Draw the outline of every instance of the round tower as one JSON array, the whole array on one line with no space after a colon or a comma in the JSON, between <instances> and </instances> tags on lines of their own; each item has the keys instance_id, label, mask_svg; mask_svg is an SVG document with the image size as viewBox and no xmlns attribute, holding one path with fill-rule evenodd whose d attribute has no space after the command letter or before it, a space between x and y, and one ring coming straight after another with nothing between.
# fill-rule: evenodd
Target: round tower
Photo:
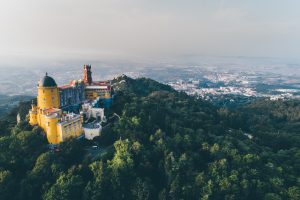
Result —
<instances>
[{"instance_id":1,"label":"round tower","mask_svg":"<svg viewBox=\"0 0 300 200\"><path fill-rule=\"evenodd\" d=\"M58 102L60 101L59 96L59 91L56 83L55 80L46 73L46 74L40 82L39 81L38 88L38 95L37 97L38 103L37 107L40 109L55 108L59 108L60 103Z\"/></svg>"},{"instance_id":2,"label":"round tower","mask_svg":"<svg viewBox=\"0 0 300 200\"><path fill-rule=\"evenodd\" d=\"M58 136L57 129L57 124L59 120L59 116L58 118L57 114L51 114L53 115L46 116L45 119L45 128L48 141L51 144L57 144L62 141L62 140L59 134Z\"/></svg>"},{"instance_id":3,"label":"round tower","mask_svg":"<svg viewBox=\"0 0 300 200\"><path fill-rule=\"evenodd\" d=\"M36 125L38 124L37 117L37 108L35 104L34 106L33 100L31 106L32 106L31 110L29 111L30 117L30 121L28 122L32 125Z\"/></svg>"}]
</instances>

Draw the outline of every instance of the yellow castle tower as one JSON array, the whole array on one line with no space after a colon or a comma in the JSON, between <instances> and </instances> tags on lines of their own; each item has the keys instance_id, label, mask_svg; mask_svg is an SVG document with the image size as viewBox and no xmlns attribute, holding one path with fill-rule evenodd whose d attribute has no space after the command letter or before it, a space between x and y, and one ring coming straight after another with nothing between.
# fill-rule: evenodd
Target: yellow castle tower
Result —
<instances>
[{"instance_id":1,"label":"yellow castle tower","mask_svg":"<svg viewBox=\"0 0 300 200\"><path fill-rule=\"evenodd\" d=\"M59 91L56 83L55 80L46 73L46 74L43 79L39 82L38 87L37 105L40 109L55 108L59 108Z\"/></svg>"},{"instance_id":2,"label":"yellow castle tower","mask_svg":"<svg viewBox=\"0 0 300 200\"><path fill-rule=\"evenodd\" d=\"M63 114L60 108L60 96L59 89L56 84L55 80L46 73L42 80L38 82L38 87L37 106L32 103L32 108L29 112L30 116L30 121L29 121L31 125L37 125L41 127L46 133L49 144L57 144L63 141L67 138L72 136L76 137L82 134L82 121L80 115L72 114Z\"/></svg>"}]
</instances>

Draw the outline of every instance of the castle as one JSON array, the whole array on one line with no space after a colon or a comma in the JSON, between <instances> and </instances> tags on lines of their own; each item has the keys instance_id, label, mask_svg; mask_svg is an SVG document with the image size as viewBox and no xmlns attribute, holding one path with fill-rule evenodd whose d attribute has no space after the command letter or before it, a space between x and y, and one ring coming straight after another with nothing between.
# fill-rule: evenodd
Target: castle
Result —
<instances>
[{"instance_id":1,"label":"castle","mask_svg":"<svg viewBox=\"0 0 300 200\"><path fill-rule=\"evenodd\" d=\"M46 73L42 80L39 81L38 86L37 105L32 103L32 107L29 112L30 122L31 125L37 125L45 131L49 144L58 144L66 139L70 137L79 137L86 131L86 138L90 139L98 135L94 132L99 130L99 122L97 122L97 126L92 126L88 123L85 129L84 116L93 116L94 118L101 117L101 121L104 120L104 109L99 107L99 102L103 100L106 104L111 102L112 98L112 87L110 81L93 81L92 78L91 65L84 65L84 76L83 80L72 80L69 84L61 86L57 86L55 80ZM82 112L78 113L81 107L84 108ZM87 134L93 133L93 136ZM77 113L73 111L77 109Z\"/></svg>"}]
</instances>

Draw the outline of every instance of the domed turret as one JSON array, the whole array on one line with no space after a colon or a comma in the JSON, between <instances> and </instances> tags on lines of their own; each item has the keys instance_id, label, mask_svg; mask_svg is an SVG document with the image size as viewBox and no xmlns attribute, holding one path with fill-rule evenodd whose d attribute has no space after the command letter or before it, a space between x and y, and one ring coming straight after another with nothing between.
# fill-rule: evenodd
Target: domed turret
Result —
<instances>
[{"instance_id":1,"label":"domed turret","mask_svg":"<svg viewBox=\"0 0 300 200\"><path fill-rule=\"evenodd\" d=\"M46 74L40 82L39 81L38 88L38 98L37 96L38 102L38 107L41 109L55 108L59 108L59 100L60 102L59 95L59 91L56 83L55 80L46 73Z\"/></svg>"},{"instance_id":2,"label":"domed turret","mask_svg":"<svg viewBox=\"0 0 300 200\"><path fill-rule=\"evenodd\" d=\"M46 73L46 74L40 82L39 86L42 87L56 87L57 85L55 81L52 77L48 76L48 73Z\"/></svg>"}]
</instances>

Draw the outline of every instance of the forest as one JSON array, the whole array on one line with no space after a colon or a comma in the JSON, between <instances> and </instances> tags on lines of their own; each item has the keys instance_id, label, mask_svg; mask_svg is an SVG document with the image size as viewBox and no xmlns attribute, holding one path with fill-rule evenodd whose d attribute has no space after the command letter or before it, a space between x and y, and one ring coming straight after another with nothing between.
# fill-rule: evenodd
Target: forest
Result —
<instances>
[{"instance_id":1,"label":"forest","mask_svg":"<svg viewBox=\"0 0 300 200\"><path fill-rule=\"evenodd\" d=\"M113 80L115 93L114 102L106 114L117 113L121 118L106 128L94 142L103 150L93 154L85 149L91 142L74 138L60 144L59 151L50 151L43 132L40 128L30 126L26 117L31 102L23 102L0 120L0 199L30 199L59 200L133 199L144 200L148 199L173 200L185 199L218 200L228 199L300 200L300 100L281 100L275 101L259 98L245 105L229 107L216 106L206 101L176 91L168 86L146 78L133 79L123 76ZM17 124L15 119L18 112L23 120Z\"/></svg>"}]
</instances>

